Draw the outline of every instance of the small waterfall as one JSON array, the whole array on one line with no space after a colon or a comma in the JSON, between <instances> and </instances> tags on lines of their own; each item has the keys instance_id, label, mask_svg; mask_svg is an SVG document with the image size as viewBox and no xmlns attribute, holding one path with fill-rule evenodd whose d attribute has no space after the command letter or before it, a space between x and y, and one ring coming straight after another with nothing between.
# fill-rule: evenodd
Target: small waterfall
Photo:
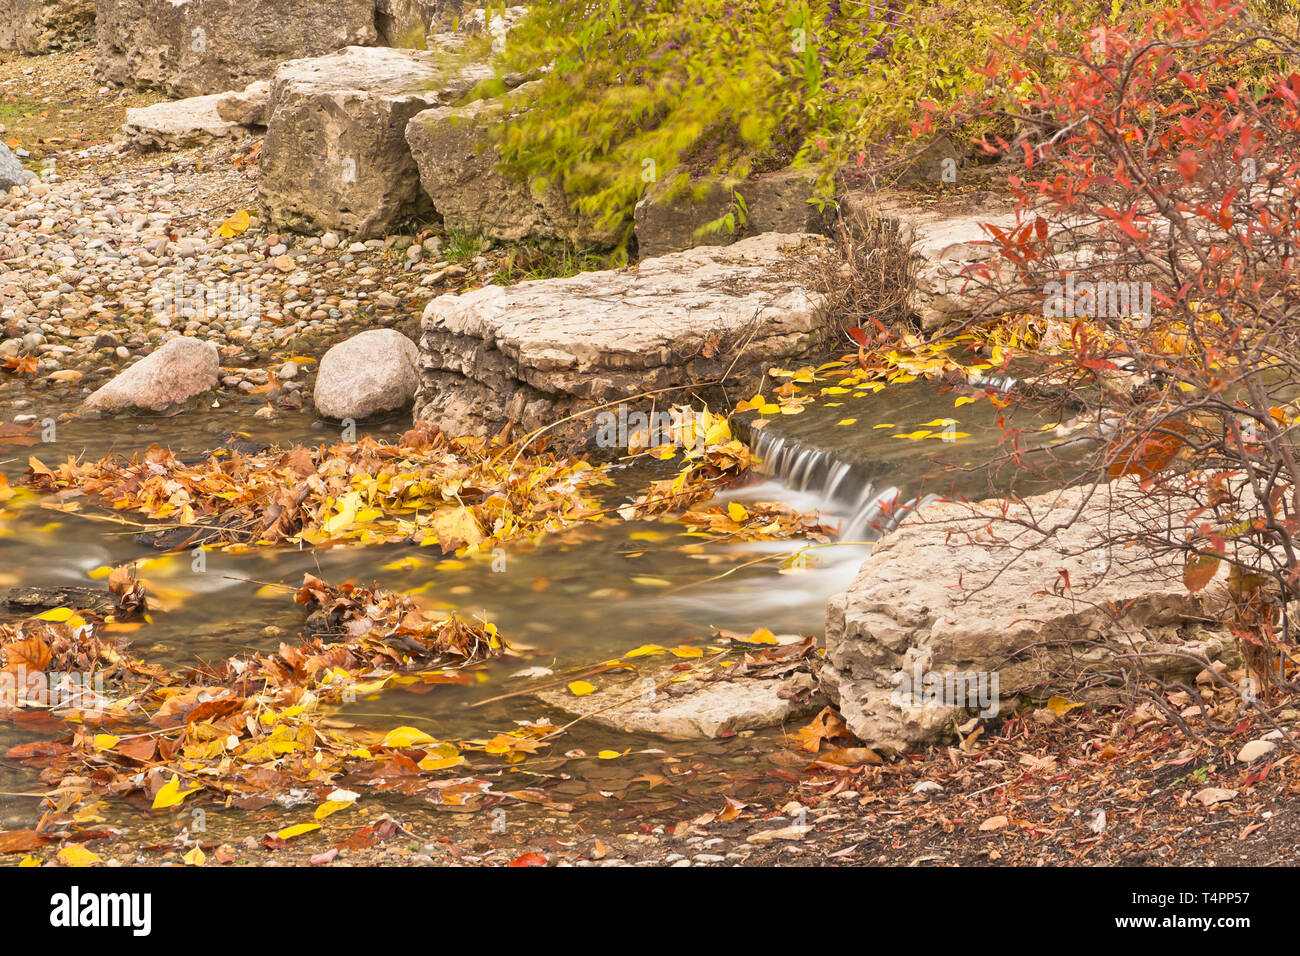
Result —
<instances>
[{"instance_id":1,"label":"small waterfall","mask_svg":"<svg viewBox=\"0 0 1300 956\"><path fill-rule=\"evenodd\" d=\"M806 445L796 439L763 429L752 436L751 448L759 459L761 472L786 488L815 497L818 511L841 520L840 539L844 541L873 541L894 528L913 510L938 498L933 494L924 496L919 502L896 486L877 487L868 477L858 472L851 463L838 459L833 451Z\"/></svg>"}]
</instances>

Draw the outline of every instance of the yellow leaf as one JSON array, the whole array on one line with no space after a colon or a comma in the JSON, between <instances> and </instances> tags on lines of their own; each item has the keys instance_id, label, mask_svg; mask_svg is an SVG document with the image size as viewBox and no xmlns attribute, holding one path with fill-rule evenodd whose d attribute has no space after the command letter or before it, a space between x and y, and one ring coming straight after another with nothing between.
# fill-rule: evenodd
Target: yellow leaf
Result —
<instances>
[{"instance_id":1,"label":"yellow leaf","mask_svg":"<svg viewBox=\"0 0 1300 956\"><path fill-rule=\"evenodd\" d=\"M644 576L634 576L630 579L635 583L643 586L654 587L670 587L672 582L661 578Z\"/></svg>"},{"instance_id":2,"label":"yellow leaf","mask_svg":"<svg viewBox=\"0 0 1300 956\"><path fill-rule=\"evenodd\" d=\"M171 778L157 793L152 804L153 809L160 809L178 805L189 795L198 791L201 787L196 787L181 792L178 776L173 774Z\"/></svg>"},{"instance_id":3,"label":"yellow leaf","mask_svg":"<svg viewBox=\"0 0 1300 956\"><path fill-rule=\"evenodd\" d=\"M102 750L110 750L117 745L121 738L110 734L99 734L94 737L93 743L96 748Z\"/></svg>"},{"instance_id":4,"label":"yellow leaf","mask_svg":"<svg viewBox=\"0 0 1300 956\"><path fill-rule=\"evenodd\" d=\"M306 833L321 829L321 824L317 823L302 823L284 828L277 833L277 837L283 840L288 840Z\"/></svg>"},{"instance_id":5,"label":"yellow leaf","mask_svg":"<svg viewBox=\"0 0 1300 956\"><path fill-rule=\"evenodd\" d=\"M624 658L632 658L642 656L651 656L665 653L667 651L662 646L654 644L647 644L630 651L623 655Z\"/></svg>"},{"instance_id":6,"label":"yellow leaf","mask_svg":"<svg viewBox=\"0 0 1300 956\"><path fill-rule=\"evenodd\" d=\"M87 573L90 578L98 580L108 577L114 569L112 567L105 565L93 569Z\"/></svg>"},{"instance_id":7,"label":"yellow leaf","mask_svg":"<svg viewBox=\"0 0 1300 956\"><path fill-rule=\"evenodd\" d=\"M960 407L966 404L972 403L976 400L970 397L963 396L956 399L954 403L954 407Z\"/></svg>"},{"instance_id":8,"label":"yellow leaf","mask_svg":"<svg viewBox=\"0 0 1300 956\"><path fill-rule=\"evenodd\" d=\"M194 866L202 866L206 860L206 856L200 847L196 846L188 853L183 856L183 860L187 865Z\"/></svg>"},{"instance_id":9,"label":"yellow leaf","mask_svg":"<svg viewBox=\"0 0 1300 956\"><path fill-rule=\"evenodd\" d=\"M880 429L893 428L898 427L893 423L883 423L872 426L875 429Z\"/></svg>"},{"instance_id":10,"label":"yellow leaf","mask_svg":"<svg viewBox=\"0 0 1300 956\"><path fill-rule=\"evenodd\" d=\"M679 658L699 658L703 656L703 650L696 647L681 646L669 650L673 655Z\"/></svg>"},{"instance_id":11,"label":"yellow leaf","mask_svg":"<svg viewBox=\"0 0 1300 956\"><path fill-rule=\"evenodd\" d=\"M229 218L218 227L214 234L223 238L233 238L244 233L250 226L251 218L247 210L240 210Z\"/></svg>"},{"instance_id":12,"label":"yellow leaf","mask_svg":"<svg viewBox=\"0 0 1300 956\"><path fill-rule=\"evenodd\" d=\"M75 615L73 609L65 607L59 607L48 610L37 616L37 619L58 623L67 621Z\"/></svg>"},{"instance_id":13,"label":"yellow leaf","mask_svg":"<svg viewBox=\"0 0 1300 956\"><path fill-rule=\"evenodd\" d=\"M29 854L17 865L20 867L38 867L42 865L42 860L34 855Z\"/></svg>"},{"instance_id":14,"label":"yellow leaf","mask_svg":"<svg viewBox=\"0 0 1300 956\"><path fill-rule=\"evenodd\" d=\"M424 732L415 728L403 726L389 732L384 739L383 747L405 748L433 743L437 742L435 738Z\"/></svg>"},{"instance_id":15,"label":"yellow leaf","mask_svg":"<svg viewBox=\"0 0 1300 956\"><path fill-rule=\"evenodd\" d=\"M74 867L84 867L103 862L101 858L81 844L71 844L60 850L57 855L58 861L64 865Z\"/></svg>"},{"instance_id":16,"label":"yellow leaf","mask_svg":"<svg viewBox=\"0 0 1300 956\"><path fill-rule=\"evenodd\" d=\"M315 819L320 820L338 811L346 808L352 805L352 802L331 801L327 800L316 808L314 815Z\"/></svg>"},{"instance_id":17,"label":"yellow leaf","mask_svg":"<svg viewBox=\"0 0 1300 956\"><path fill-rule=\"evenodd\" d=\"M419 761L418 766L421 770L429 771L433 771L450 768L465 763L465 758L459 755L451 756L436 756L432 754Z\"/></svg>"},{"instance_id":18,"label":"yellow leaf","mask_svg":"<svg viewBox=\"0 0 1300 956\"><path fill-rule=\"evenodd\" d=\"M776 639L773 633L767 628L759 628L748 637L739 639L741 642L755 644L777 644Z\"/></svg>"},{"instance_id":19,"label":"yellow leaf","mask_svg":"<svg viewBox=\"0 0 1300 956\"><path fill-rule=\"evenodd\" d=\"M928 430L919 430L908 433L897 434L891 437L898 439L920 440L930 436L932 432Z\"/></svg>"},{"instance_id":20,"label":"yellow leaf","mask_svg":"<svg viewBox=\"0 0 1300 956\"><path fill-rule=\"evenodd\" d=\"M613 759L618 758L624 755L622 752L611 750L601 750L597 755L599 759Z\"/></svg>"},{"instance_id":21,"label":"yellow leaf","mask_svg":"<svg viewBox=\"0 0 1300 956\"><path fill-rule=\"evenodd\" d=\"M588 695L592 693L596 690L595 686L585 681L575 681L568 684L568 689L576 696L580 697Z\"/></svg>"},{"instance_id":22,"label":"yellow leaf","mask_svg":"<svg viewBox=\"0 0 1300 956\"><path fill-rule=\"evenodd\" d=\"M849 418L838 421L836 424L840 426L846 426L856 424L857 419L853 418Z\"/></svg>"},{"instance_id":23,"label":"yellow leaf","mask_svg":"<svg viewBox=\"0 0 1300 956\"><path fill-rule=\"evenodd\" d=\"M745 508L737 502L732 501L727 505L728 514L732 520L738 523L748 520L749 514Z\"/></svg>"},{"instance_id":24,"label":"yellow leaf","mask_svg":"<svg viewBox=\"0 0 1300 956\"><path fill-rule=\"evenodd\" d=\"M1053 696L1046 702L1046 708L1059 717L1067 713L1071 710L1083 706L1082 702L1071 702L1065 698L1058 696Z\"/></svg>"}]
</instances>

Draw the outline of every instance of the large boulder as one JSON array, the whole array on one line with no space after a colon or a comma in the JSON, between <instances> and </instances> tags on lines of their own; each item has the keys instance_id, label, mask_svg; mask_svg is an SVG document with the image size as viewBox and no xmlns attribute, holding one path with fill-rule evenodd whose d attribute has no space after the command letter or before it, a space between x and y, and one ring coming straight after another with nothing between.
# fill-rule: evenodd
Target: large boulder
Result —
<instances>
[{"instance_id":1,"label":"large boulder","mask_svg":"<svg viewBox=\"0 0 1300 956\"><path fill-rule=\"evenodd\" d=\"M218 138L244 134L247 130L241 124L223 119L217 110L222 94L212 94L204 96L162 102L145 107L127 108L122 132L130 142L143 149L181 148L202 144Z\"/></svg>"},{"instance_id":2,"label":"large boulder","mask_svg":"<svg viewBox=\"0 0 1300 956\"><path fill-rule=\"evenodd\" d=\"M374 44L377 40L374 0L169 0L97 0L97 69L103 78L114 83L147 87L161 87L176 96L194 96L242 88L251 82L268 78L281 60L321 55L348 45Z\"/></svg>"},{"instance_id":3,"label":"large boulder","mask_svg":"<svg viewBox=\"0 0 1300 956\"><path fill-rule=\"evenodd\" d=\"M0 143L0 196L14 186L23 185L35 178L35 174L24 168L18 159L4 143Z\"/></svg>"},{"instance_id":4,"label":"large boulder","mask_svg":"<svg viewBox=\"0 0 1300 956\"><path fill-rule=\"evenodd\" d=\"M765 234L725 247L703 247L641 262L635 267L480 288L462 295L446 294L429 301L422 318L422 385L416 413L454 434L486 434L512 422L528 430L556 423L572 413L607 403L651 404L641 396L652 389L682 389L659 394L659 406L699 394L719 398L720 381L742 390L753 385L769 363L804 354L824 341L823 296L814 289L813 270L832 266L836 255L830 242L822 236ZM572 420L552 433L562 440L588 445L598 440L594 416Z\"/></svg>"},{"instance_id":5,"label":"large boulder","mask_svg":"<svg viewBox=\"0 0 1300 956\"><path fill-rule=\"evenodd\" d=\"M218 349L211 343L189 337L176 337L119 374L88 397L84 404L87 409L113 412L129 410L166 411L216 387L220 370Z\"/></svg>"},{"instance_id":6,"label":"large boulder","mask_svg":"<svg viewBox=\"0 0 1300 956\"><path fill-rule=\"evenodd\" d=\"M1124 667L1169 679L1191 677L1203 666L1194 655L1209 659L1222 653L1231 641L1206 633L1189 642L1183 636L1207 618L1203 600L1183 586L1181 559L1148 553L1139 545L1109 554L1100 543L1126 536L1138 541L1146 519L1140 514L1141 490L1122 482L1112 487L1083 487L1025 498L1003 508L1002 501L928 504L875 545L852 585L828 604L822 689L838 704L850 730L872 747L903 751L929 743L978 710L988 717L1013 707L1019 697L1042 700L1056 693L1075 699ZM1111 495L1123 495L1124 507L1115 508ZM1050 530L1046 535L1029 529L1026 523ZM967 693L964 707L957 692Z\"/></svg>"},{"instance_id":7,"label":"large boulder","mask_svg":"<svg viewBox=\"0 0 1300 956\"><path fill-rule=\"evenodd\" d=\"M420 212L426 204L419 189L419 173L406 141L406 123L419 112L463 96L476 82L491 75L487 66L467 66L449 73L433 55L415 50L351 47L334 55L288 62L277 68L270 87L268 129L260 161L259 196L270 222L281 228L309 230L341 230L363 239L386 234L403 218Z\"/></svg>"},{"instance_id":8,"label":"large boulder","mask_svg":"<svg viewBox=\"0 0 1300 956\"><path fill-rule=\"evenodd\" d=\"M94 30L95 12L95 0L0 0L0 49L14 49L27 54L37 54L55 50L80 46L89 39Z\"/></svg>"},{"instance_id":9,"label":"large boulder","mask_svg":"<svg viewBox=\"0 0 1300 956\"><path fill-rule=\"evenodd\" d=\"M536 187L497 171L500 155L493 134L521 108L527 85L502 100L477 101L464 106L429 109L414 116L407 125L406 138L419 171L420 184L448 230L480 234L500 241L561 240L585 247L607 247L617 243L618 233L597 228L589 218L577 214L557 187Z\"/></svg>"},{"instance_id":10,"label":"large boulder","mask_svg":"<svg viewBox=\"0 0 1300 956\"><path fill-rule=\"evenodd\" d=\"M651 188L636 205L634 215L638 252L644 259L703 245L725 245L745 237L769 232L800 233L823 231L824 216L813 201L815 172L787 167L730 186L719 179L708 179L680 187L670 180ZM729 214L737 215L734 228L702 233L701 229ZM743 224L740 219L735 195L739 195L744 205Z\"/></svg>"},{"instance_id":11,"label":"large boulder","mask_svg":"<svg viewBox=\"0 0 1300 956\"><path fill-rule=\"evenodd\" d=\"M362 419L385 412L399 410L410 404L419 386L418 350L414 342L394 329L372 329L360 333L330 348L321 359L314 391L314 402L319 413L331 419Z\"/></svg>"}]
</instances>

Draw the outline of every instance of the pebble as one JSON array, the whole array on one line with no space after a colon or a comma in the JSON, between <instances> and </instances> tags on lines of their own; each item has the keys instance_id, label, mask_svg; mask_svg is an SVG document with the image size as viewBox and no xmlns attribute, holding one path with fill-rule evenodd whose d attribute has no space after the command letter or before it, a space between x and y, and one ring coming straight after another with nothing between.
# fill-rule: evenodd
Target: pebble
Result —
<instances>
[{"instance_id":1,"label":"pebble","mask_svg":"<svg viewBox=\"0 0 1300 956\"><path fill-rule=\"evenodd\" d=\"M378 307L390 323L401 304L431 291L414 284L405 263L442 247L436 238L417 244L409 237L389 237L388 248L407 251L395 261L383 257L384 240L346 244L348 255L341 258L327 253L345 244L334 231L316 237L264 234L258 222L236 239L214 238L212 229L228 214L219 205L252 186L247 174L222 165L222 157L203 154L202 168L183 162L160 178L155 166L123 164L108 181L72 173L0 195L0 360L28 355L38 358L37 375L60 388L120 371L122 363L150 352L179 333L212 341L222 352L222 365L258 365L257 358L280 352L278 378L285 383L303 374L284 354L340 340ZM26 388L27 376L0 376L0 389ZM10 405L15 396L0 395L0 406ZM251 379L241 372L233 388Z\"/></svg>"},{"instance_id":2,"label":"pebble","mask_svg":"<svg viewBox=\"0 0 1300 956\"><path fill-rule=\"evenodd\" d=\"M1245 744L1238 753L1237 760L1242 763L1249 763L1277 749L1277 744L1271 740L1263 739L1256 739Z\"/></svg>"}]
</instances>

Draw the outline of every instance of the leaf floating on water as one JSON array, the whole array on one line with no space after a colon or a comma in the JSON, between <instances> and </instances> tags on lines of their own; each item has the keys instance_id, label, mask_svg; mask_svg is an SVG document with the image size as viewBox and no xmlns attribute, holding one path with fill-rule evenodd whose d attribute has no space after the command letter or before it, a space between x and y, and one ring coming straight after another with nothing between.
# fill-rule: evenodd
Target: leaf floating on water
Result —
<instances>
[{"instance_id":1,"label":"leaf floating on water","mask_svg":"<svg viewBox=\"0 0 1300 956\"><path fill-rule=\"evenodd\" d=\"M653 644L647 644L634 649L622 655L625 658L632 658L644 656L651 656L666 653L666 649L659 645Z\"/></svg>"},{"instance_id":2,"label":"leaf floating on water","mask_svg":"<svg viewBox=\"0 0 1300 956\"><path fill-rule=\"evenodd\" d=\"M156 794L152 805L152 809L161 809L179 805L188 796L203 788L199 787L181 791L178 775L173 774L170 780Z\"/></svg>"},{"instance_id":3,"label":"leaf floating on water","mask_svg":"<svg viewBox=\"0 0 1300 956\"><path fill-rule=\"evenodd\" d=\"M383 740L383 746L401 749L437 742L435 738L424 732L415 728L403 726L390 731Z\"/></svg>"},{"instance_id":4,"label":"leaf floating on water","mask_svg":"<svg viewBox=\"0 0 1300 956\"><path fill-rule=\"evenodd\" d=\"M568 689L577 697L586 696L596 691L596 687L588 682L579 680L568 684Z\"/></svg>"},{"instance_id":5,"label":"leaf floating on water","mask_svg":"<svg viewBox=\"0 0 1300 956\"><path fill-rule=\"evenodd\" d=\"M288 840L301 835L321 829L321 824L313 822L297 824L287 827L277 832L276 836L282 840Z\"/></svg>"}]
</instances>

